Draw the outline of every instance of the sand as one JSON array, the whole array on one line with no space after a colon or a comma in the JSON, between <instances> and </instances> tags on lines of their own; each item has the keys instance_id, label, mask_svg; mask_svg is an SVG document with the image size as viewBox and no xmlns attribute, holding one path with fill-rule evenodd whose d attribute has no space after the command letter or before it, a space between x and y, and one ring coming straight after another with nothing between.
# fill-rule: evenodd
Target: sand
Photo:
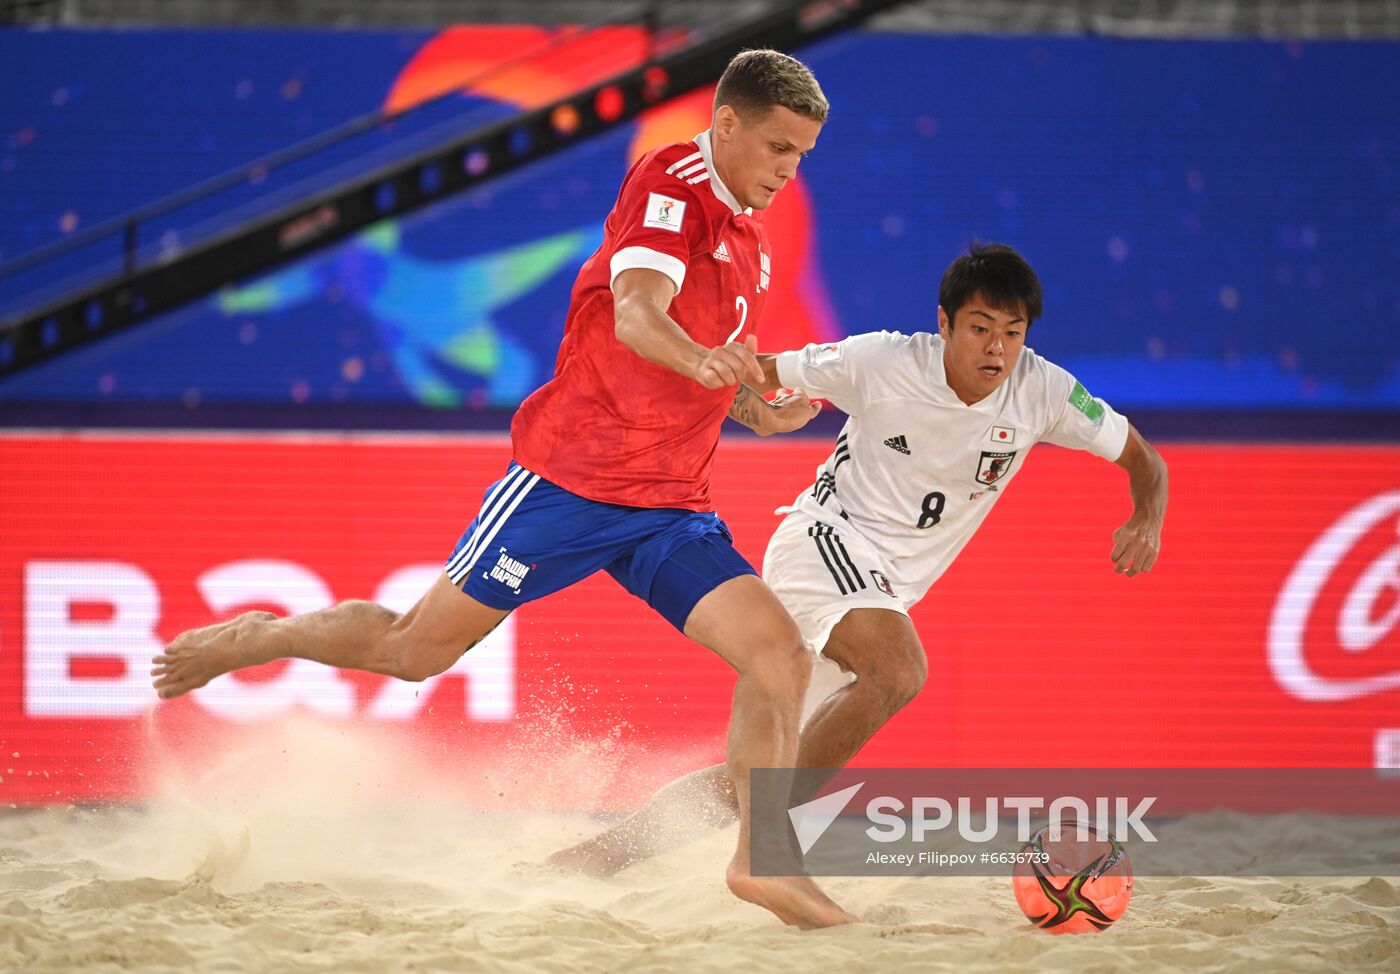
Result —
<instances>
[{"instance_id":1,"label":"sand","mask_svg":"<svg viewBox=\"0 0 1400 974\"><path fill-rule=\"evenodd\" d=\"M153 800L141 807L19 809L0 814L0 970L33 971L715 971L1027 971L1392 971L1400 968L1400 884L1393 878L1139 878L1125 919L1103 934L1054 937L1033 929L1018 912L1006 878L835 878L822 881L838 900L868 920L859 926L805 933L783 927L767 914L730 896L721 877L735 837L732 829L701 838L603 881L540 866L546 854L599 828L587 814L550 811L526 796L558 797L546 785L573 771L580 754L539 758L534 783L514 774L510 794L477 772L453 778L426 773L419 756L353 726L289 722L234 745L197 772L165 772ZM1296 837L1254 836L1263 855L1296 856ZM473 791L494 790L495 808L474 807Z\"/></svg>"}]
</instances>

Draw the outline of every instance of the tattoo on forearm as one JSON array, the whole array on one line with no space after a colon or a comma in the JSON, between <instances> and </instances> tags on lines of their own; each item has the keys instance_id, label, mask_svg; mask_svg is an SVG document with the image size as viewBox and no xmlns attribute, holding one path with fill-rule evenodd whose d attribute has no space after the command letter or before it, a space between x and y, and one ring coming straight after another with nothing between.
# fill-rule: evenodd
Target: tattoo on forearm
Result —
<instances>
[{"instance_id":1,"label":"tattoo on forearm","mask_svg":"<svg viewBox=\"0 0 1400 974\"><path fill-rule=\"evenodd\" d=\"M464 655L487 638L500 624L506 617L503 616L501 620L499 620L489 628L480 636L472 642L462 651L462 655Z\"/></svg>"},{"instance_id":2,"label":"tattoo on forearm","mask_svg":"<svg viewBox=\"0 0 1400 974\"><path fill-rule=\"evenodd\" d=\"M769 404L749 386L741 384L727 414L736 421L756 430L763 425L763 410L771 411L773 407Z\"/></svg>"}]
</instances>

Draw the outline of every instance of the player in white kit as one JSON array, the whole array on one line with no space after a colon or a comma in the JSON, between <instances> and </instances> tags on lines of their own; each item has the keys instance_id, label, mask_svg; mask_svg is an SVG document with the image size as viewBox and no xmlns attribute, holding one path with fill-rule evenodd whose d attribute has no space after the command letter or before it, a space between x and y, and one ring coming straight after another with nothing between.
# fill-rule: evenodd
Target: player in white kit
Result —
<instances>
[{"instance_id":1,"label":"player in white kit","mask_svg":"<svg viewBox=\"0 0 1400 974\"><path fill-rule=\"evenodd\" d=\"M844 767L867 740L923 687L927 671L926 655L908 614L964 547L1018 472L1031 446L1042 441L1091 452L1126 469L1134 514L1113 534L1112 560L1118 572L1130 576L1149 571L1157 558L1167 498L1167 471L1158 453L1118 412L1089 394L1071 374L1024 347L1027 330L1041 312L1041 287L1032 268L1009 246L976 243L950 266L941 281L938 334L878 332L762 357L768 389L793 388L830 401L849 417L814 484L794 501L769 543L762 575L794 618L817 659L799 744L798 767ZM670 784L632 818L552 858L555 862L607 875L675 841L665 825L681 807L689 817L699 808L717 825L732 819L732 787L720 764Z\"/></svg>"}]
</instances>

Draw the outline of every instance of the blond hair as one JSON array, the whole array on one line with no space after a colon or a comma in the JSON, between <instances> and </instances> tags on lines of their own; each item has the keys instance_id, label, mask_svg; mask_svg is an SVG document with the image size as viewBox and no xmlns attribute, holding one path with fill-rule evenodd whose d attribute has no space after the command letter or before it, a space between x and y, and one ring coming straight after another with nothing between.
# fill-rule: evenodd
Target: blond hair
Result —
<instances>
[{"instance_id":1,"label":"blond hair","mask_svg":"<svg viewBox=\"0 0 1400 974\"><path fill-rule=\"evenodd\" d=\"M774 106L781 106L799 115L824 124L828 118L829 104L812 72L803 63L788 55L771 49L757 49L740 52L729 63L717 86L714 106L716 110L722 105L728 105L741 115L766 115Z\"/></svg>"}]
</instances>

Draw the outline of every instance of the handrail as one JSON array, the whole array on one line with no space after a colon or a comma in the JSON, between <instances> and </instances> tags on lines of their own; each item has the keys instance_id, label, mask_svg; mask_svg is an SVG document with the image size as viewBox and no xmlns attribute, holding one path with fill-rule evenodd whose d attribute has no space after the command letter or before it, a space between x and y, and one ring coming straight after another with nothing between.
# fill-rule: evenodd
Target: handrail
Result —
<instances>
[{"instance_id":1,"label":"handrail","mask_svg":"<svg viewBox=\"0 0 1400 974\"><path fill-rule=\"evenodd\" d=\"M35 304L12 319L0 319L0 377L13 375L143 322L235 281L243 280L342 240L379 221L417 210L621 125L669 99L717 80L736 51L749 47L796 48L849 27L909 0L790 0L760 7L764 12L752 18L717 22L686 33L683 44L653 46L651 56L548 102L453 137L297 199L289 205L164 253L135 269L82 286L70 285L63 297ZM410 141L438 126L410 133ZM210 224L229 214L225 209Z\"/></svg>"},{"instance_id":2,"label":"handrail","mask_svg":"<svg viewBox=\"0 0 1400 974\"><path fill-rule=\"evenodd\" d=\"M481 71L461 84L421 102L393 111L380 109L370 112L182 189L135 209L100 222L72 236L35 248L0 264L0 279L79 249L120 232L124 234L123 253L126 273L134 271L139 248L138 233L141 224L244 182L256 175L266 174L391 121L445 101L466 88L557 49L587 33L616 23L632 22L634 12L638 22L645 25L654 41L658 12L664 0L636 0L627 6L581 25L567 26L546 42Z\"/></svg>"}]
</instances>

